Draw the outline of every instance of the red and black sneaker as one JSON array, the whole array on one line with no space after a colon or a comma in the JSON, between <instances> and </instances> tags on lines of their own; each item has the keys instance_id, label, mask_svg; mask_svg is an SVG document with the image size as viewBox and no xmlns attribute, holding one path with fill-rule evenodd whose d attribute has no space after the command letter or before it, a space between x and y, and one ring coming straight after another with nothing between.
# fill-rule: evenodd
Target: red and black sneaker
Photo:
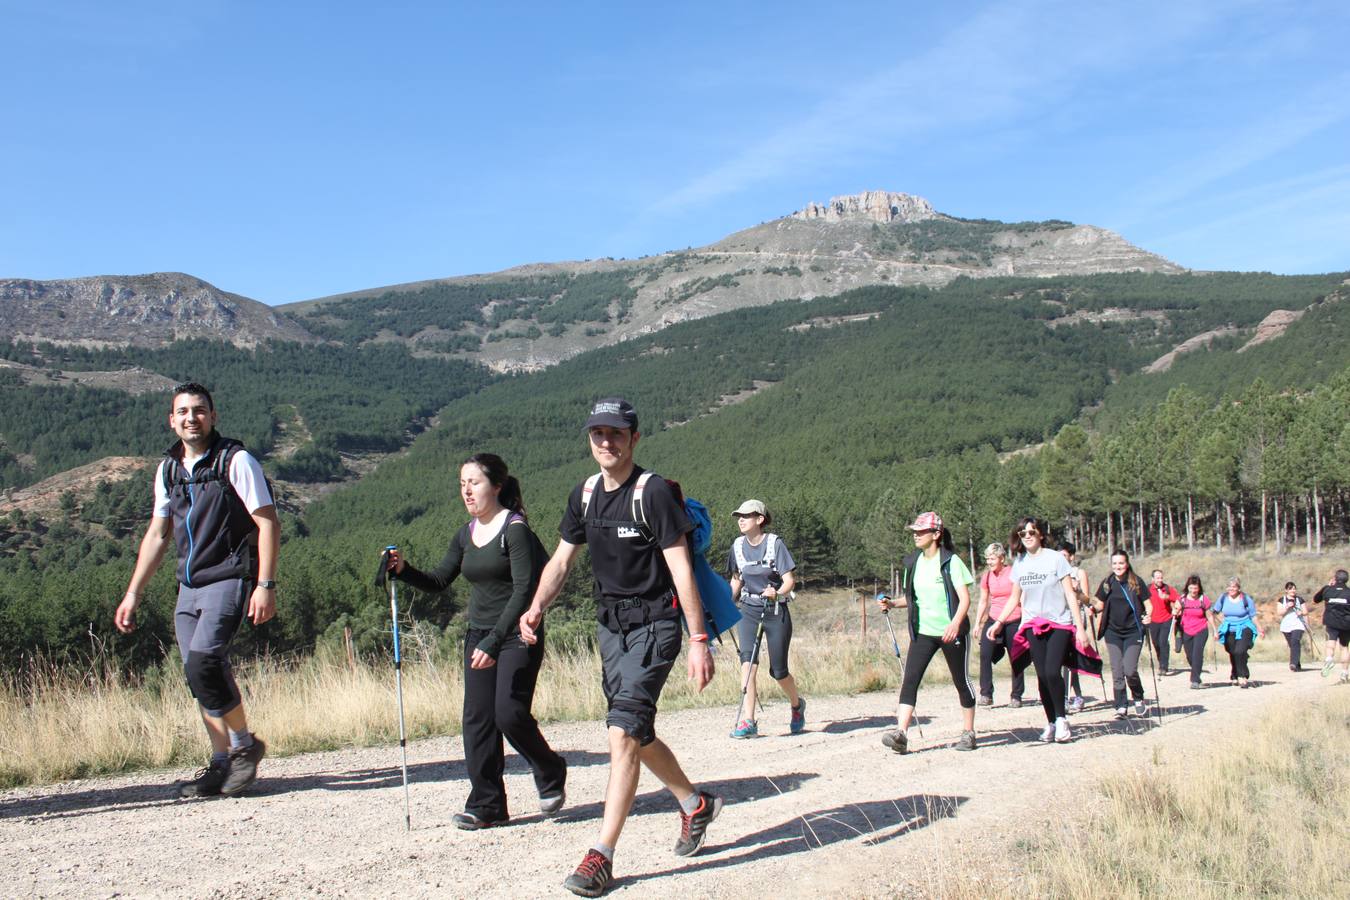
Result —
<instances>
[{"instance_id":1,"label":"red and black sneaker","mask_svg":"<svg viewBox=\"0 0 1350 900\"><path fill-rule=\"evenodd\" d=\"M585 897L598 897L606 891L612 879L612 861L597 850L590 849L577 869L563 883L564 887L575 894Z\"/></svg>"},{"instance_id":2,"label":"red and black sneaker","mask_svg":"<svg viewBox=\"0 0 1350 900\"><path fill-rule=\"evenodd\" d=\"M699 790L700 805L693 814L685 814L681 809L681 832L674 848L676 854L682 856L691 856L697 853L703 845L707 827L719 814L723 806L723 799Z\"/></svg>"}]
</instances>

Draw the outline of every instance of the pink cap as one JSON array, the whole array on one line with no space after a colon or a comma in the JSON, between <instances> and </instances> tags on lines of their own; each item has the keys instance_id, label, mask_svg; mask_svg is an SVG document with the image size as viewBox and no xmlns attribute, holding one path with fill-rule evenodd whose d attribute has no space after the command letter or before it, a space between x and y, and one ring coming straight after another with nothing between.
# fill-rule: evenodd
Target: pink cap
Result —
<instances>
[{"instance_id":1,"label":"pink cap","mask_svg":"<svg viewBox=\"0 0 1350 900\"><path fill-rule=\"evenodd\" d=\"M912 531L918 531L941 530L943 527L943 522L940 516L935 512L930 511L919 514L914 521L908 528Z\"/></svg>"}]
</instances>

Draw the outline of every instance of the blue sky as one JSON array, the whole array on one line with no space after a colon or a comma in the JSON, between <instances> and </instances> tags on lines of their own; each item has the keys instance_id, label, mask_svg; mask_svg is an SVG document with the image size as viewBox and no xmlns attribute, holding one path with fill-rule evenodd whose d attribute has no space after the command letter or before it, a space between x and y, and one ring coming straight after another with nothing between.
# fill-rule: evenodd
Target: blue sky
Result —
<instances>
[{"instance_id":1,"label":"blue sky","mask_svg":"<svg viewBox=\"0 0 1350 900\"><path fill-rule=\"evenodd\" d=\"M948 214L1014 221L1056 218L1101 225L1189 267L1302 273L1350 270L1350 5L1342 2L886 3L529 4L231 2L227 0L1 0L0 147L0 277L54 278L176 270L269 303L540 261L645 255L702 244L837 194L880 188L919 194Z\"/></svg>"}]
</instances>

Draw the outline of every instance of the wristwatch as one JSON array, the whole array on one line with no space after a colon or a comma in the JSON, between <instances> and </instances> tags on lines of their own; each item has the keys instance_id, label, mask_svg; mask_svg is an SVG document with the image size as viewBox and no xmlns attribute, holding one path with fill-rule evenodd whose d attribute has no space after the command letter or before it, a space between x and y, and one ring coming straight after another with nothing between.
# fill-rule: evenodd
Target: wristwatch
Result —
<instances>
[{"instance_id":1,"label":"wristwatch","mask_svg":"<svg viewBox=\"0 0 1350 900\"><path fill-rule=\"evenodd\" d=\"M259 581L257 586L261 588L275 590L277 586L277 582L274 580L268 579L270 580L263 580Z\"/></svg>"}]
</instances>

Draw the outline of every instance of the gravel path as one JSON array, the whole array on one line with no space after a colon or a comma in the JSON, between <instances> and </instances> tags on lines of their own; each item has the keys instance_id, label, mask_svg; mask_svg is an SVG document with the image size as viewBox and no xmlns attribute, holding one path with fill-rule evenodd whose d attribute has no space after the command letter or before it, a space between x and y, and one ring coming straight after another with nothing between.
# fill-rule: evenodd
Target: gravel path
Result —
<instances>
[{"instance_id":1,"label":"gravel path","mask_svg":"<svg viewBox=\"0 0 1350 900\"><path fill-rule=\"evenodd\" d=\"M1044 721L1038 706L979 710L980 749L972 754L952 750L960 723L954 691L946 684L924 686L919 698L923 736L909 756L897 757L880 746L879 737L894 721L894 698L886 694L810 698L808 733L786 736L787 703L775 697L761 720L762 738L739 742L727 739L731 709L692 710L658 717L658 729L698 784L725 797L727 805L698 857L684 859L670 852L679 828L674 800L646 773L618 850L614 894L631 896L728 897L754 892L778 896L889 896L928 893L943 866L996 853L1044 811L1007 785L1063 791L1109 772L1232 737L1272 705L1305 702L1330 686L1313 671L1296 675L1279 663L1253 664L1256 689L1241 691L1224 684L1190 692L1184 676L1158 679L1167 713L1161 730L1134 719L1118 722L1101 702L1072 717L1076 740L1065 746L1039 745L1035 739ZM598 722L547 725L545 734L570 762L569 803L560 817L545 822L536 811L532 780L515 755L508 756L508 790L515 805L511 826L477 833L460 832L449 823L468 792L458 737L420 741L409 746L413 830L403 830L403 800L397 747L335 751L264 762L263 777L247 796L232 800L174 800L171 782L184 773L151 772L0 793L0 895L98 898L118 895L214 897L328 896L497 897L569 896L559 886L595 838L607 770L604 729ZM1102 696L1097 681L1085 679L1088 695Z\"/></svg>"}]
</instances>

